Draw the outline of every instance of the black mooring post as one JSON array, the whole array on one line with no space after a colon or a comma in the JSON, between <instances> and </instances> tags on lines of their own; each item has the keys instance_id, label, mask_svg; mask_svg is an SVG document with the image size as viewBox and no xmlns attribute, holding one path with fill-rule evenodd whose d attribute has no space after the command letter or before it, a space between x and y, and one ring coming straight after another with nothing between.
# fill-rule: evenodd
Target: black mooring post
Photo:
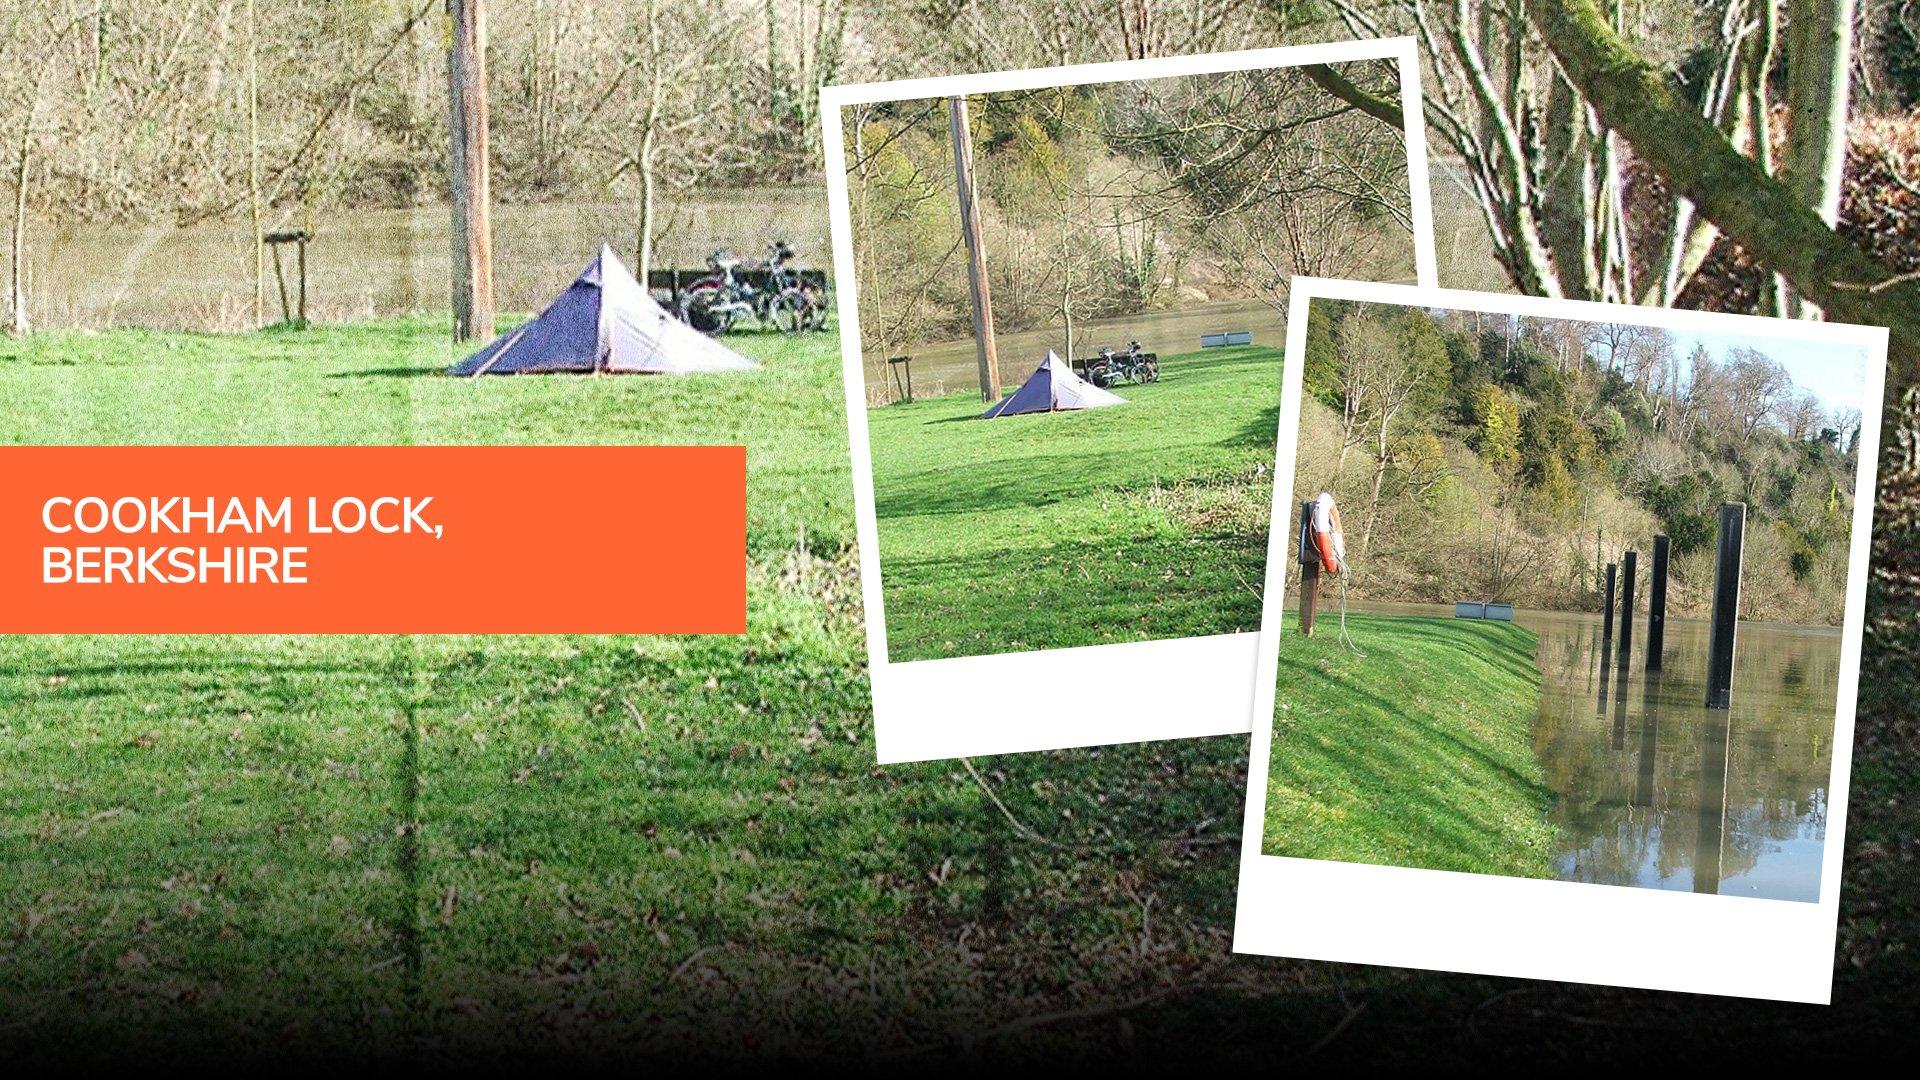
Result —
<instances>
[{"instance_id":1,"label":"black mooring post","mask_svg":"<svg viewBox=\"0 0 1920 1080\"><path fill-rule=\"evenodd\" d=\"M1631 645L1637 560L1637 551L1629 550L1625 554L1620 591L1619 637L1618 666L1624 672L1628 670Z\"/></svg>"},{"instance_id":2,"label":"black mooring post","mask_svg":"<svg viewBox=\"0 0 1920 1080\"><path fill-rule=\"evenodd\" d=\"M1662 663L1670 538L1664 535L1655 535L1653 542L1649 603L1646 670L1658 671Z\"/></svg>"},{"instance_id":3,"label":"black mooring post","mask_svg":"<svg viewBox=\"0 0 1920 1080\"><path fill-rule=\"evenodd\" d=\"M1611 651L1614 622L1614 603L1617 565L1610 563L1606 567L1603 603L1603 644Z\"/></svg>"},{"instance_id":4,"label":"black mooring post","mask_svg":"<svg viewBox=\"0 0 1920 1080\"><path fill-rule=\"evenodd\" d=\"M1706 707L1720 709L1729 709L1743 563L1744 526L1747 508L1744 503L1726 503L1721 506L1717 551L1714 600L1712 606Z\"/></svg>"}]
</instances>

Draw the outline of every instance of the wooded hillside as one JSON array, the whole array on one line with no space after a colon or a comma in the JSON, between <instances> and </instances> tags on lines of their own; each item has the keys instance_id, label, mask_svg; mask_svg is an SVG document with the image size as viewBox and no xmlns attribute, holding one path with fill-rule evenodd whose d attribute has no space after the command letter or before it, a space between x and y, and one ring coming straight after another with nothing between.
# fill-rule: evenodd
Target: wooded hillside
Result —
<instances>
[{"instance_id":1,"label":"wooded hillside","mask_svg":"<svg viewBox=\"0 0 1920 1080\"><path fill-rule=\"evenodd\" d=\"M1490 598L1549 608L1597 608L1600 570L1631 547L1647 557L1655 532L1673 538L1672 610L1685 615L1707 612L1718 506L1725 500L1749 504L1743 614L1755 619L1838 624L1843 608L1859 429L1857 408L1830 408L1794 380L1785 365L1751 344L1696 344L1683 356L1674 335L1663 329L1316 300L1311 309L1301 443L1295 478L1301 499L1328 488L1341 500L1357 595L1373 599L1436 601Z\"/></svg>"}]
</instances>

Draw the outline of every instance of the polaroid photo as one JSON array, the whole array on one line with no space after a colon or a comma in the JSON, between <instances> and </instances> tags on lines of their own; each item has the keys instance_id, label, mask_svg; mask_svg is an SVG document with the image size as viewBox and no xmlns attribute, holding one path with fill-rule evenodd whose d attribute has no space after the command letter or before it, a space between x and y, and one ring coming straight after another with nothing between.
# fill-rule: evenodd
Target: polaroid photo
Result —
<instances>
[{"instance_id":1,"label":"polaroid photo","mask_svg":"<svg viewBox=\"0 0 1920 1080\"><path fill-rule=\"evenodd\" d=\"M1812 1002L1830 997L1887 339L1886 329L1296 277L1293 284L1234 949L1239 952Z\"/></svg>"},{"instance_id":2,"label":"polaroid photo","mask_svg":"<svg viewBox=\"0 0 1920 1080\"><path fill-rule=\"evenodd\" d=\"M882 763L1244 732L1249 726L1287 292L1295 272L1432 284L1435 266L1416 47L1405 38L824 88L822 112L877 748Z\"/></svg>"}]
</instances>

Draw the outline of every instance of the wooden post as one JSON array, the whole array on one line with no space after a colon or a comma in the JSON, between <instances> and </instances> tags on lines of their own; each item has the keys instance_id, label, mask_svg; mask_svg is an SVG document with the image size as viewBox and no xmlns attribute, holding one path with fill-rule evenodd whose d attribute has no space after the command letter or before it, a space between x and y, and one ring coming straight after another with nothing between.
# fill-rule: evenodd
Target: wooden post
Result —
<instances>
[{"instance_id":1,"label":"wooden post","mask_svg":"<svg viewBox=\"0 0 1920 1080\"><path fill-rule=\"evenodd\" d=\"M1655 535L1653 543L1649 605L1646 670L1651 671L1661 670L1664 639L1664 621L1666 612L1668 567L1670 550L1670 538L1664 535Z\"/></svg>"},{"instance_id":2,"label":"wooden post","mask_svg":"<svg viewBox=\"0 0 1920 1080\"><path fill-rule=\"evenodd\" d=\"M278 289L283 324L290 322L291 318L291 310L279 245L271 244L275 278Z\"/></svg>"},{"instance_id":3,"label":"wooden post","mask_svg":"<svg viewBox=\"0 0 1920 1080\"><path fill-rule=\"evenodd\" d=\"M967 111L964 96L949 98L949 113L956 185L963 235L968 251L968 265L980 387L983 402L992 403L998 399L1001 387L993 329L990 290L985 267L983 242L977 207Z\"/></svg>"},{"instance_id":4,"label":"wooden post","mask_svg":"<svg viewBox=\"0 0 1920 1080\"><path fill-rule=\"evenodd\" d=\"M304 327L307 323L307 279L306 256L307 234L303 231L297 243L298 281L298 325Z\"/></svg>"},{"instance_id":5,"label":"wooden post","mask_svg":"<svg viewBox=\"0 0 1920 1080\"><path fill-rule=\"evenodd\" d=\"M487 81L485 60L486 38L484 0L446 0L451 24L448 60L449 81L453 238L452 300L456 342L494 337L494 299L491 243Z\"/></svg>"},{"instance_id":6,"label":"wooden post","mask_svg":"<svg viewBox=\"0 0 1920 1080\"><path fill-rule=\"evenodd\" d=\"M1706 707L1718 709L1729 709L1743 564L1744 529L1746 510L1745 503L1726 503L1721 506L1717 549L1714 600L1712 606Z\"/></svg>"},{"instance_id":7,"label":"wooden post","mask_svg":"<svg viewBox=\"0 0 1920 1080\"><path fill-rule=\"evenodd\" d=\"M1624 672L1628 669L1631 646L1637 564L1637 551L1630 550L1626 552L1621 576L1620 599L1618 667Z\"/></svg>"},{"instance_id":8,"label":"wooden post","mask_svg":"<svg viewBox=\"0 0 1920 1080\"><path fill-rule=\"evenodd\" d=\"M1605 568L1605 581L1603 597L1603 642L1610 652L1613 635L1614 619L1614 602L1617 566L1610 562Z\"/></svg>"}]
</instances>

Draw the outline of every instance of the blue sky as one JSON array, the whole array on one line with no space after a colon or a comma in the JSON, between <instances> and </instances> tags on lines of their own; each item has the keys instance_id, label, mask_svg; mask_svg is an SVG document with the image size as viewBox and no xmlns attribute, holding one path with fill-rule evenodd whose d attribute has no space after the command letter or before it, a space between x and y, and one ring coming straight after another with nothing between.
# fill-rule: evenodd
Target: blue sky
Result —
<instances>
[{"instance_id":1,"label":"blue sky","mask_svg":"<svg viewBox=\"0 0 1920 1080\"><path fill-rule=\"evenodd\" d=\"M1676 351L1684 369L1697 344L1704 344L1716 361L1723 360L1732 348L1746 346L1756 349L1784 366L1797 387L1815 394L1829 413L1842 409L1862 410L1866 382L1867 352L1863 347L1809 340L1675 330Z\"/></svg>"}]
</instances>

